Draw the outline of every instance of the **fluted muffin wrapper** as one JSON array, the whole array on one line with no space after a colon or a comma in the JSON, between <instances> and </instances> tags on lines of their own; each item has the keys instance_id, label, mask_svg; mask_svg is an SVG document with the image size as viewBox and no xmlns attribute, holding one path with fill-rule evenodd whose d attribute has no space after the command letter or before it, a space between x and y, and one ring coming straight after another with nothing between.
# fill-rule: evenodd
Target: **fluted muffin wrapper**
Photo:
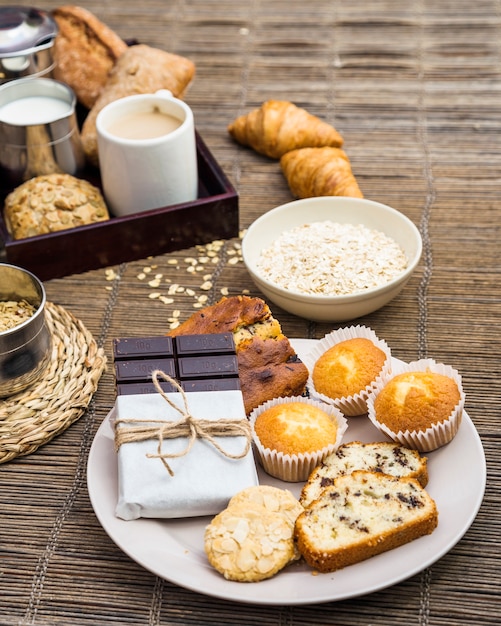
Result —
<instances>
[{"instance_id":1,"label":"fluted muffin wrapper","mask_svg":"<svg viewBox=\"0 0 501 626\"><path fill-rule=\"evenodd\" d=\"M274 477L287 482L299 482L307 480L311 472L325 458L339 447L348 426L347 422L343 414L335 407L310 398L299 396L277 398L267 401L253 410L249 417L251 425L255 455L266 473ZM254 427L257 417L264 411L278 404L292 403L293 402L300 402L318 407L330 416L337 423L337 432L336 441L315 452L295 454L296 455L286 454L263 446L256 433Z\"/></svg>"},{"instance_id":2,"label":"fluted muffin wrapper","mask_svg":"<svg viewBox=\"0 0 501 626\"><path fill-rule=\"evenodd\" d=\"M359 416L367 413L367 399L369 395L379 384L387 379L392 369L391 350L385 341L380 339L372 329L361 325L357 325L338 329L328 334L316 344L314 348L302 359L309 372L307 383L308 392L311 397L336 407L347 416ZM325 352L340 342L357 338L367 338L386 354L385 362L378 376L366 387L353 395L337 398L333 398L316 391L312 376L315 363Z\"/></svg>"},{"instance_id":3,"label":"fluted muffin wrapper","mask_svg":"<svg viewBox=\"0 0 501 626\"><path fill-rule=\"evenodd\" d=\"M401 362L397 363L387 381L382 381L373 391L370 395L367 402L369 419L378 429L394 441L409 448L418 450L420 452L430 452L445 445L451 441L457 433L461 423L465 402L465 395L460 374L452 367L442 363L438 363L432 359L423 359L406 364ZM454 380L458 387L460 395L460 399L447 419L433 425L424 431L410 430L395 432L377 420L374 407L374 402L378 394L387 382L398 374L416 371L429 371L444 375Z\"/></svg>"}]
</instances>

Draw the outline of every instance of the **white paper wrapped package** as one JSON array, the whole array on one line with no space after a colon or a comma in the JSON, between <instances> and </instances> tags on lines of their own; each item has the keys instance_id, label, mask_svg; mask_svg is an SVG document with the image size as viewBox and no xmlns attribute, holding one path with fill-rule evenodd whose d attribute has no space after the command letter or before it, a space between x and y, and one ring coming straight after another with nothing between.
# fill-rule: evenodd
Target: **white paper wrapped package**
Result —
<instances>
[{"instance_id":1,"label":"white paper wrapped package","mask_svg":"<svg viewBox=\"0 0 501 626\"><path fill-rule=\"evenodd\" d=\"M160 440L157 434L145 440L121 443L118 449L118 501L115 515L125 520L141 518L171 518L213 515L225 508L230 498L241 489L259 484L251 445L243 458L229 458L241 455L248 443L246 436L242 434L234 436L214 436L214 443L202 436L196 436L188 452L184 454L189 443L187 435L170 438L166 435ZM247 423L241 391L175 393L132 395L118 396L115 407L116 430L119 436L134 429L152 426L153 430L162 428L164 422L181 422L185 398L188 412L194 423L198 420L230 420ZM160 445L161 454L169 455L164 461L157 457ZM175 404L181 412L172 407L170 403ZM175 459L170 455L181 454ZM172 470L172 476L166 465Z\"/></svg>"}]
</instances>

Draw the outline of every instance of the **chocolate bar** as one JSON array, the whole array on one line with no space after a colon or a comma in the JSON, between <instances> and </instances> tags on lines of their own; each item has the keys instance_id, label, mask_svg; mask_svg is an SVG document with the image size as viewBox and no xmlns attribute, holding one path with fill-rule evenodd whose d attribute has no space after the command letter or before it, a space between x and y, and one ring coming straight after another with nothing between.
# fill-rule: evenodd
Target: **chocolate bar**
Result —
<instances>
[{"instance_id":1,"label":"chocolate bar","mask_svg":"<svg viewBox=\"0 0 501 626\"><path fill-rule=\"evenodd\" d=\"M154 336L150 337L139 337L115 339L113 343L115 361L121 359L125 359L130 360L136 358L145 358L174 356L174 346L172 338L168 336Z\"/></svg>"},{"instance_id":2,"label":"chocolate bar","mask_svg":"<svg viewBox=\"0 0 501 626\"><path fill-rule=\"evenodd\" d=\"M229 354L225 355L215 355L201 356L186 358L179 358L177 362L179 378L182 380L186 379L225 376L234 376L238 375L238 365L236 355Z\"/></svg>"},{"instance_id":3,"label":"chocolate bar","mask_svg":"<svg viewBox=\"0 0 501 626\"><path fill-rule=\"evenodd\" d=\"M176 377L175 361L171 358L153 358L149 359L115 361L115 368L117 381L124 382L137 382L151 380L151 375L154 370L161 370L171 377Z\"/></svg>"},{"instance_id":4,"label":"chocolate bar","mask_svg":"<svg viewBox=\"0 0 501 626\"><path fill-rule=\"evenodd\" d=\"M141 394L155 393L156 389L152 381L152 371L160 370L172 378L176 379L185 391L206 391L239 390L238 365L232 332L215 334L186 335L177 337L159 336L114 339L113 346L117 391L118 395ZM162 384L162 388L169 392L177 389L169 383Z\"/></svg>"}]
</instances>

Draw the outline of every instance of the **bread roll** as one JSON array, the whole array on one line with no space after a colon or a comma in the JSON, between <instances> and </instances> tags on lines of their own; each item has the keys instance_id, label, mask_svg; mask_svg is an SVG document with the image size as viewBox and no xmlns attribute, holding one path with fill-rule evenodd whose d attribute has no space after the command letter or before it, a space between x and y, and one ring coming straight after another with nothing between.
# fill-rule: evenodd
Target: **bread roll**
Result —
<instances>
[{"instance_id":1,"label":"bread roll","mask_svg":"<svg viewBox=\"0 0 501 626\"><path fill-rule=\"evenodd\" d=\"M54 42L54 56L56 63L54 74L56 79L66 83L73 89L79 102L88 108L92 107L108 78L109 73L116 61L127 48L126 43L112 30L90 12L82 7L70 5L66 5L54 9L52 14L58 26L59 30Z\"/></svg>"},{"instance_id":2,"label":"bread roll","mask_svg":"<svg viewBox=\"0 0 501 626\"><path fill-rule=\"evenodd\" d=\"M161 89L169 90L175 97L182 98L195 73L195 65L189 59L155 48L140 44L132 46L125 51L118 60L111 71L107 81L94 105L90 111L83 125L81 135L85 153L89 161L94 164L98 165L98 155L96 121L98 113L109 103L130 95L153 93Z\"/></svg>"}]
</instances>

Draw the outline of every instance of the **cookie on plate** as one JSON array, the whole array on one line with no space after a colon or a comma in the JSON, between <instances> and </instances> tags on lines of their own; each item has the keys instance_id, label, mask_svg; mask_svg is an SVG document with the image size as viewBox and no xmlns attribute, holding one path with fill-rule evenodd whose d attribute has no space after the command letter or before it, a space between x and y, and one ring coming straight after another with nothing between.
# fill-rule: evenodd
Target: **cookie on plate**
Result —
<instances>
[{"instance_id":1,"label":"cookie on plate","mask_svg":"<svg viewBox=\"0 0 501 626\"><path fill-rule=\"evenodd\" d=\"M204 539L204 547L210 564L228 580L244 582L256 582L272 577L296 557L293 539L294 526L283 516L260 506L249 508L248 502L244 501L230 506L214 517L206 529Z\"/></svg>"},{"instance_id":2,"label":"cookie on plate","mask_svg":"<svg viewBox=\"0 0 501 626\"><path fill-rule=\"evenodd\" d=\"M292 492L286 489L282 489L269 485L258 485L244 489L231 498L228 507L245 503L249 506L256 507L260 506L267 510L284 516L286 520L294 526L296 520L298 516L304 509L292 493Z\"/></svg>"}]
</instances>

